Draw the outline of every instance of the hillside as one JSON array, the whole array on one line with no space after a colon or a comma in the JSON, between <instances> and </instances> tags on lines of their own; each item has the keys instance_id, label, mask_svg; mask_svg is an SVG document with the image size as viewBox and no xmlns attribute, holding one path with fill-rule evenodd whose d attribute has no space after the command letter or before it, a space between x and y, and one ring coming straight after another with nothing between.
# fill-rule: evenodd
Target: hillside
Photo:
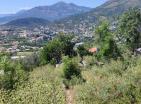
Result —
<instances>
[{"instance_id":1,"label":"hillside","mask_svg":"<svg viewBox=\"0 0 141 104\"><path fill-rule=\"evenodd\" d=\"M91 15L94 14L101 16L111 17L112 16L117 16L121 14L130 8L132 8L136 7L141 8L141 1L139 0L108 0L107 2L100 6L95 9L94 9L90 12L89 12Z\"/></svg>"},{"instance_id":2,"label":"hillside","mask_svg":"<svg viewBox=\"0 0 141 104\"><path fill-rule=\"evenodd\" d=\"M14 20L4 25L5 26L9 26L22 27L30 27L33 26L31 27L38 26L43 25L41 26L46 25L50 22L48 21L43 19L37 18L23 18L21 19Z\"/></svg>"},{"instance_id":3,"label":"hillside","mask_svg":"<svg viewBox=\"0 0 141 104\"><path fill-rule=\"evenodd\" d=\"M0 44L2 44L0 48L0 104L141 104L141 13L140 9L132 9L124 14L123 12L131 7L140 7L139 0L123 0L110 0L104 4L89 12L69 17L61 21L56 21L55 23L39 18L31 17L14 20L6 24L9 28L2 28L0 32ZM93 36L88 39L76 41L83 37L82 31L89 35L85 30L86 29L91 30ZM73 31L80 34L78 38L72 34L64 33L65 28L75 29ZM118 19L116 27L111 29L113 15L114 16L122 14ZM111 20L111 21L103 21L99 23L98 19L107 18ZM35 26L35 28L25 31L23 26L30 27ZM44 37L46 42L41 45L36 40L42 41ZM46 33L51 30L50 25L55 29L50 33ZM14 26L18 27L15 33L13 28ZM58 36L56 30L60 28L60 32ZM21 14L26 11L20 11L19 13ZM96 22L100 25L95 26ZM48 25L46 26L42 26L38 28L41 25ZM29 34L25 35L30 32L32 36Z\"/></svg>"},{"instance_id":4,"label":"hillside","mask_svg":"<svg viewBox=\"0 0 141 104\"><path fill-rule=\"evenodd\" d=\"M83 23L84 24L88 24L88 26L93 23L96 24L98 23L98 20L105 18L107 18L111 20L114 20L114 18L120 15L124 12L128 10L129 8L133 8L136 7L141 8L141 0L108 0L107 2L100 6L91 10L91 11L77 15L72 16L65 18L67 19L62 19L61 21L57 21L56 23L57 25L62 24L63 24L67 27L65 28L70 28Z\"/></svg>"},{"instance_id":5,"label":"hillside","mask_svg":"<svg viewBox=\"0 0 141 104\"><path fill-rule=\"evenodd\" d=\"M62 78L58 77L57 70L55 73L54 68L55 67L47 65L49 66L46 66L37 68L32 72L31 72L29 76L29 80L25 83L22 84L22 86L18 86L18 90L17 88L14 92L14 89L11 93L11 96L7 96L5 99L6 95L4 95L4 91L0 89L0 97L4 99L5 100L0 99L0 104L23 104L30 104L34 102L36 104L57 104L57 103L61 104L65 104L65 97L63 89L61 83L61 79Z\"/></svg>"},{"instance_id":6,"label":"hillside","mask_svg":"<svg viewBox=\"0 0 141 104\"><path fill-rule=\"evenodd\" d=\"M22 104L20 103L28 104L34 102L36 103L34 104L103 104L101 103L108 104L119 104L121 101L121 104L126 104L124 103L130 104L131 101L132 103L132 99L131 94L132 96L132 93L136 100L136 104L140 104L141 99L140 88L141 79L140 78L141 69L140 71L141 64L139 59L137 65L126 70L126 71L122 69L122 65L124 65L119 61L113 61L112 63L104 65L103 67L92 66L88 66L85 68L81 68L83 78L87 81L84 83L78 84L72 87L74 88L70 89L65 89L62 85L62 81L61 72L63 67L59 65L58 69L53 66L48 65L36 68L30 73L28 81L21 85L15 90L14 90L9 94L10 96L7 95L8 92L4 91L0 89L0 95L3 99L2 101L0 98L0 103L3 104L11 103ZM85 57L85 61L89 62L93 58L89 57ZM79 79L78 79L73 78L74 82L79 83ZM121 75L119 74L122 73Z\"/></svg>"},{"instance_id":7,"label":"hillside","mask_svg":"<svg viewBox=\"0 0 141 104\"><path fill-rule=\"evenodd\" d=\"M12 15L13 16L8 16L1 18L0 19L0 23L5 22L6 22L17 19L24 18L33 17L45 19L50 21L57 20L67 17L71 15L73 15L89 11L90 9L90 8L79 6L76 5L71 3L69 3L59 2L55 4L50 6L43 6L35 7L29 10L24 10Z\"/></svg>"}]
</instances>

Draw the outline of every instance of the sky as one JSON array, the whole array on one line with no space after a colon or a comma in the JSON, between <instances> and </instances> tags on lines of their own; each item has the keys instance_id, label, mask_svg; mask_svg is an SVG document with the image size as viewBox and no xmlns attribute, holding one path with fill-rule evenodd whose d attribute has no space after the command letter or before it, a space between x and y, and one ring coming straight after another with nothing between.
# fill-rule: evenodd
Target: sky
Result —
<instances>
[{"instance_id":1,"label":"sky","mask_svg":"<svg viewBox=\"0 0 141 104\"><path fill-rule=\"evenodd\" d=\"M0 0L0 14L12 14L24 9L25 11L25 9L29 9L37 6L42 6L51 5L56 3L60 1L63 1L67 3L74 3L78 5L89 7L95 8L96 7L102 4L108 0Z\"/></svg>"}]
</instances>

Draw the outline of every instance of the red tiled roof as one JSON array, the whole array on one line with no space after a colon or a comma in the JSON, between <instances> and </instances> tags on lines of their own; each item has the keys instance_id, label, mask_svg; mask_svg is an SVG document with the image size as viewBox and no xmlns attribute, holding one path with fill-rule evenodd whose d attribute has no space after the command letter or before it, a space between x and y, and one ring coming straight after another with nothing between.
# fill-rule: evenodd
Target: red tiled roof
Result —
<instances>
[{"instance_id":1,"label":"red tiled roof","mask_svg":"<svg viewBox=\"0 0 141 104\"><path fill-rule=\"evenodd\" d=\"M97 48L91 48L90 47L89 52L94 53L98 52L97 51Z\"/></svg>"}]
</instances>

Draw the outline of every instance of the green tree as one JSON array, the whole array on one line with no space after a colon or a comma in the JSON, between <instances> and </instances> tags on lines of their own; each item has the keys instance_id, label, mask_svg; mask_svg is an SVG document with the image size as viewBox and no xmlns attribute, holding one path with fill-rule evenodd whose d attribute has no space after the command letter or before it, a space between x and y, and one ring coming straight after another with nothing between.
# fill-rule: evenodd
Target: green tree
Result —
<instances>
[{"instance_id":1,"label":"green tree","mask_svg":"<svg viewBox=\"0 0 141 104\"><path fill-rule=\"evenodd\" d=\"M40 54L42 64L46 64L52 61L53 60L54 60L56 64L57 63L61 60L62 50L63 46L62 48L62 44L58 39L54 39L50 41L49 41L45 47L44 45L44 47Z\"/></svg>"},{"instance_id":2,"label":"green tree","mask_svg":"<svg viewBox=\"0 0 141 104\"><path fill-rule=\"evenodd\" d=\"M135 51L135 49L139 48L141 45L141 14L140 9L134 8L132 9L131 9L125 13L120 17L118 23L119 21L118 26L118 36L117 36L119 40L122 44L125 44L128 48L130 50L133 52Z\"/></svg>"},{"instance_id":3,"label":"green tree","mask_svg":"<svg viewBox=\"0 0 141 104\"><path fill-rule=\"evenodd\" d=\"M116 43L114 39L113 33L112 33L110 29L110 25L107 21L103 21L100 25L96 30L96 34L98 38L97 37L97 42L99 45L100 50L96 56L97 56L98 60L102 59L103 58L107 58L107 59L111 58L115 58L116 59L119 55L120 57L120 53Z\"/></svg>"},{"instance_id":4,"label":"green tree","mask_svg":"<svg viewBox=\"0 0 141 104\"><path fill-rule=\"evenodd\" d=\"M74 52L73 48L75 44L72 42L70 41L73 39L73 35L69 35L59 34L61 35L57 36L58 40L61 42L63 49L62 47L62 52L65 56L69 55L67 56L71 57L75 55L75 50Z\"/></svg>"},{"instance_id":5,"label":"green tree","mask_svg":"<svg viewBox=\"0 0 141 104\"><path fill-rule=\"evenodd\" d=\"M42 64L50 63L50 62L55 64L59 62L61 60L62 54L66 56L72 57L75 53L73 49L74 45L75 44L71 42L72 38L72 36L70 35L62 35L64 34L60 35L56 37L52 40L48 42L46 46L45 45L42 51L41 50L41 54L40 57L41 55Z\"/></svg>"},{"instance_id":6,"label":"green tree","mask_svg":"<svg viewBox=\"0 0 141 104\"><path fill-rule=\"evenodd\" d=\"M85 49L84 45L80 45L79 47L78 45L77 51L79 55L82 59L83 61L83 56L87 56L86 55L90 54L86 48Z\"/></svg>"},{"instance_id":7,"label":"green tree","mask_svg":"<svg viewBox=\"0 0 141 104\"><path fill-rule=\"evenodd\" d=\"M96 39L97 42L100 46L101 47L105 42L106 41L110 40L108 39L111 38L111 32L109 28L110 28L110 23L109 25L108 21L102 21L98 27L97 26L95 33L96 33L97 41Z\"/></svg>"}]
</instances>

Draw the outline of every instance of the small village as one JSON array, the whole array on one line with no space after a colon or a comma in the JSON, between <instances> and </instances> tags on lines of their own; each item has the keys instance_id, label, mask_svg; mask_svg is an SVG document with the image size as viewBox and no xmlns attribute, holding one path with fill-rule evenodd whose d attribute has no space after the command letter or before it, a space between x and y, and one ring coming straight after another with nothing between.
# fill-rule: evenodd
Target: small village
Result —
<instances>
[{"instance_id":1,"label":"small village","mask_svg":"<svg viewBox=\"0 0 141 104\"><path fill-rule=\"evenodd\" d=\"M51 26L52 27L47 26L43 27L44 26L31 28L30 29L25 27L20 28L16 27L1 27L0 30L0 52L6 52L11 53L15 55L15 53L20 52L29 52L38 51L44 44L45 43L52 39L56 36L61 33L66 34L74 34L75 36L73 40L73 41L77 43L82 42L85 40L91 40L94 35L93 36L93 31L89 31L87 31L91 29L92 30L92 27L87 29L85 26L81 25L80 26L79 28L74 28L74 30L62 28L63 27L59 28L55 27ZM76 34L78 35L75 35Z\"/></svg>"}]
</instances>

